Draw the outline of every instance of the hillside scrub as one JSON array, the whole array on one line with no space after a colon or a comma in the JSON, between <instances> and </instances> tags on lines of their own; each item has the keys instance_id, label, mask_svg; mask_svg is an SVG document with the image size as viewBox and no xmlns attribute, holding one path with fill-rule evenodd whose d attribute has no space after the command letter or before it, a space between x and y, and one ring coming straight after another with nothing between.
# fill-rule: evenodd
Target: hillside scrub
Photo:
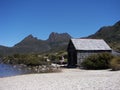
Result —
<instances>
[{"instance_id":1,"label":"hillside scrub","mask_svg":"<svg viewBox=\"0 0 120 90\"><path fill-rule=\"evenodd\" d=\"M59 67L59 65L55 64L54 65L52 60L51 60L50 61L48 56L49 56L53 57L51 55L47 55L33 54L15 54L13 55L4 57L3 62L3 63L8 64L10 64L14 67L19 70L20 69L25 70L27 74L28 73L45 73L56 72L60 72L61 70ZM54 58L50 58L52 59Z\"/></svg>"},{"instance_id":2,"label":"hillside scrub","mask_svg":"<svg viewBox=\"0 0 120 90\"><path fill-rule=\"evenodd\" d=\"M110 63L111 67L113 71L120 70L120 57L116 57L112 59Z\"/></svg>"},{"instance_id":3,"label":"hillside scrub","mask_svg":"<svg viewBox=\"0 0 120 90\"><path fill-rule=\"evenodd\" d=\"M95 54L88 57L82 62L82 66L86 69L106 69L110 67L110 61L113 57L114 56L109 53L98 53L100 54Z\"/></svg>"},{"instance_id":4,"label":"hillside scrub","mask_svg":"<svg viewBox=\"0 0 120 90\"><path fill-rule=\"evenodd\" d=\"M16 65L14 64L24 64L28 66L33 66L44 65L48 65L49 62L49 64L54 63L60 63L60 59L61 61L63 56L65 60L65 63L67 63L67 53L65 51L61 51L56 53L40 54L16 54L9 56L4 57L3 60L4 63ZM48 59L49 61L50 62L47 61Z\"/></svg>"},{"instance_id":5,"label":"hillside scrub","mask_svg":"<svg viewBox=\"0 0 120 90\"><path fill-rule=\"evenodd\" d=\"M40 57L36 54L16 54L9 56L5 57L3 61L5 62L3 63L14 64L24 64L28 66L30 65L31 66L44 65L48 64L47 63L47 61L42 57Z\"/></svg>"}]
</instances>

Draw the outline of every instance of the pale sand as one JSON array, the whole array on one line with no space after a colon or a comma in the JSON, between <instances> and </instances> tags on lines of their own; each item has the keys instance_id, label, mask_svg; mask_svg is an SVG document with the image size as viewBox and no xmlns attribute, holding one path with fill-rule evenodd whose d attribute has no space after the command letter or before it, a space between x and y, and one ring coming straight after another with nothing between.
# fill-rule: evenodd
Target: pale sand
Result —
<instances>
[{"instance_id":1,"label":"pale sand","mask_svg":"<svg viewBox=\"0 0 120 90\"><path fill-rule=\"evenodd\" d=\"M120 90L120 71L116 71L102 70L89 70L71 69L63 69L63 72L57 73L38 74L34 74L24 75L9 77L4 78L0 78L0 90Z\"/></svg>"}]
</instances>

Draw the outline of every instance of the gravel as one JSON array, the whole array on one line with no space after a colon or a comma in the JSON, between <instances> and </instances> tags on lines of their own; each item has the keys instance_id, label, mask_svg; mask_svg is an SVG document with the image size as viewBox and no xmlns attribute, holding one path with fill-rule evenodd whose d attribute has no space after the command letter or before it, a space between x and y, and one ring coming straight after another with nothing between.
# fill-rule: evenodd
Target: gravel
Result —
<instances>
[{"instance_id":1,"label":"gravel","mask_svg":"<svg viewBox=\"0 0 120 90\"><path fill-rule=\"evenodd\" d=\"M32 74L16 76L10 77L0 78L0 90L120 90L120 71L101 70L89 70L71 69L62 69L62 72L56 73L37 74Z\"/></svg>"}]
</instances>

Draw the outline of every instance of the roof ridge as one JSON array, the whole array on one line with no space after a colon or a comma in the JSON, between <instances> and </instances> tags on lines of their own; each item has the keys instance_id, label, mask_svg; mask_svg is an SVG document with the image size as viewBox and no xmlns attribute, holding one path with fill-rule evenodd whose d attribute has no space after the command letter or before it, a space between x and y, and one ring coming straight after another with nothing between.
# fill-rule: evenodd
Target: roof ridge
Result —
<instances>
[{"instance_id":1,"label":"roof ridge","mask_svg":"<svg viewBox=\"0 0 120 90\"><path fill-rule=\"evenodd\" d=\"M93 39L81 38L72 38L70 39L74 39L85 40L105 40L103 39Z\"/></svg>"}]
</instances>

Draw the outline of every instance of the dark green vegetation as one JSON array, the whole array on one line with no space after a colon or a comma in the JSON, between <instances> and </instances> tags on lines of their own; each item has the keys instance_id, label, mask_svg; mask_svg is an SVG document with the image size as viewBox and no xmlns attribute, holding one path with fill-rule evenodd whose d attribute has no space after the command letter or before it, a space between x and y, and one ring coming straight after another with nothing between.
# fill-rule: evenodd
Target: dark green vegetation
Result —
<instances>
[{"instance_id":1,"label":"dark green vegetation","mask_svg":"<svg viewBox=\"0 0 120 90\"><path fill-rule=\"evenodd\" d=\"M16 69L20 70L20 69L25 71L25 73L45 73L56 72L60 72L61 70L58 64L67 64L67 53L63 51L59 51L58 53L52 53L48 54L50 53L42 54L15 54L7 56L2 57L2 59L1 59L2 61L0 61L1 62L5 64L9 64L13 65L14 68L14 65ZM63 59L64 56L64 61L62 61Z\"/></svg>"},{"instance_id":2,"label":"dark green vegetation","mask_svg":"<svg viewBox=\"0 0 120 90\"><path fill-rule=\"evenodd\" d=\"M113 55L112 55L108 53L100 53L98 54L92 55L88 57L82 62L82 66L87 69L106 69L110 67L110 60L113 59Z\"/></svg>"},{"instance_id":3,"label":"dark green vegetation","mask_svg":"<svg viewBox=\"0 0 120 90\"><path fill-rule=\"evenodd\" d=\"M115 71L116 70L120 70L120 56L113 56L112 54L108 53L101 53L93 55L92 55L88 57L82 62L82 66L86 69L96 69L94 70L99 69L106 69L110 68Z\"/></svg>"},{"instance_id":4,"label":"dark green vegetation","mask_svg":"<svg viewBox=\"0 0 120 90\"><path fill-rule=\"evenodd\" d=\"M114 26L109 26L103 27L97 32L94 34L87 37L88 38L100 39L104 39L112 48L113 49L120 52L120 21L118 21L118 22L113 25Z\"/></svg>"},{"instance_id":5,"label":"dark green vegetation","mask_svg":"<svg viewBox=\"0 0 120 90\"><path fill-rule=\"evenodd\" d=\"M40 55L42 54L16 54L4 57L3 60L4 63L13 64L13 65L20 64L24 64L28 66L32 66L47 65L53 63L61 63L59 62L63 59L61 58L64 57L64 63L67 63L67 53L63 51L61 51L57 53L45 54ZM46 61L49 60L51 61Z\"/></svg>"}]
</instances>

